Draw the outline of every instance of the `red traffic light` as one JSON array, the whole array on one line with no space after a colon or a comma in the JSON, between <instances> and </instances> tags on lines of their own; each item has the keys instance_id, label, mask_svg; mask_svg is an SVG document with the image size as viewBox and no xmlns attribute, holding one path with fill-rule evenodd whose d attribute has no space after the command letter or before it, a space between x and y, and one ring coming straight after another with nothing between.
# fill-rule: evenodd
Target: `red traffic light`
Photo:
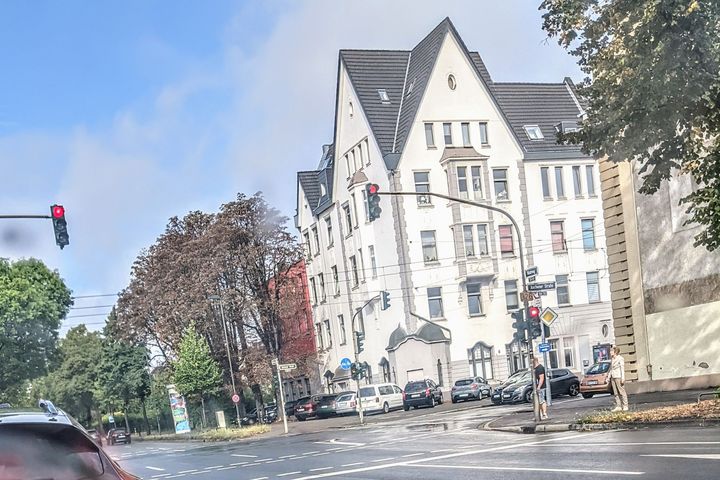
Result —
<instances>
[{"instance_id":1,"label":"red traffic light","mask_svg":"<svg viewBox=\"0 0 720 480\"><path fill-rule=\"evenodd\" d=\"M379 191L379 186L376 184L370 184L368 188L369 193L372 194L377 194Z\"/></svg>"},{"instance_id":2,"label":"red traffic light","mask_svg":"<svg viewBox=\"0 0 720 480\"><path fill-rule=\"evenodd\" d=\"M536 307L532 306L534 307L529 307L528 311L530 318L534 319L539 317L540 313L540 311L538 307Z\"/></svg>"},{"instance_id":3,"label":"red traffic light","mask_svg":"<svg viewBox=\"0 0 720 480\"><path fill-rule=\"evenodd\" d=\"M64 217L65 213L64 207L61 205L53 205L51 210L52 212L52 217L58 219Z\"/></svg>"}]
</instances>

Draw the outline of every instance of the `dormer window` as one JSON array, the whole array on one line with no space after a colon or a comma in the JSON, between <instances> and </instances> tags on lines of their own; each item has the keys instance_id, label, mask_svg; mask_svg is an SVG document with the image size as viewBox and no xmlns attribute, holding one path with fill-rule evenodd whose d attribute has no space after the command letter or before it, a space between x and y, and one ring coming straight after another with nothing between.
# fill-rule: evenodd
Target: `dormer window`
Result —
<instances>
[{"instance_id":1,"label":"dormer window","mask_svg":"<svg viewBox=\"0 0 720 480\"><path fill-rule=\"evenodd\" d=\"M391 103L388 95L386 90L384 89L378 89L377 91L380 98L382 104L389 104Z\"/></svg>"},{"instance_id":2,"label":"dormer window","mask_svg":"<svg viewBox=\"0 0 720 480\"><path fill-rule=\"evenodd\" d=\"M323 197L327 195L327 190L326 186L324 182L321 182L320 185L321 197Z\"/></svg>"},{"instance_id":3,"label":"dormer window","mask_svg":"<svg viewBox=\"0 0 720 480\"><path fill-rule=\"evenodd\" d=\"M524 128L528 136L531 140L540 140L544 139L544 136L539 126L537 125L525 125Z\"/></svg>"}]
</instances>

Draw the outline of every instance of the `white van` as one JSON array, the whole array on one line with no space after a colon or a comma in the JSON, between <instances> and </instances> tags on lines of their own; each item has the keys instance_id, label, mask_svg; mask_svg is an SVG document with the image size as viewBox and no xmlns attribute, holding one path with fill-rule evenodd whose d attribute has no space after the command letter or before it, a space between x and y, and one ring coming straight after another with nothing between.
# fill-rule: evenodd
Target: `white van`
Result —
<instances>
[{"instance_id":1,"label":"white van","mask_svg":"<svg viewBox=\"0 0 720 480\"><path fill-rule=\"evenodd\" d=\"M387 413L391 410L403 408L403 392L396 384L389 383L369 385L360 388L359 395L361 399L363 412L381 412Z\"/></svg>"}]
</instances>

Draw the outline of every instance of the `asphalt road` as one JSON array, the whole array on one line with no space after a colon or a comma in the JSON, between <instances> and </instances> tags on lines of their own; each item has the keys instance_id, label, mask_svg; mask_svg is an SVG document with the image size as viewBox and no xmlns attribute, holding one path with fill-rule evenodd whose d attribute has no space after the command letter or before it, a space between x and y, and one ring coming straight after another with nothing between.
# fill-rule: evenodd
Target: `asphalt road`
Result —
<instances>
[{"instance_id":1,"label":"asphalt road","mask_svg":"<svg viewBox=\"0 0 720 480\"><path fill-rule=\"evenodd\" d=\"M277 434L243 443L208 444L189 442L156 443L138 442L128 446L109 447L107 451L131 472L149 479L173 479L291 480L325 478L362 479L433 479L444 478L533 479L630 477L651 478L720 479L720 428L684 428L532 435L485 431L477 428L492 419L527 406L483 408L481 402L373 416L366 427L353 426L354 418L292 423L290 436ZM301 428L308 433L297 433Z\"/></svg>"}]
</instances>

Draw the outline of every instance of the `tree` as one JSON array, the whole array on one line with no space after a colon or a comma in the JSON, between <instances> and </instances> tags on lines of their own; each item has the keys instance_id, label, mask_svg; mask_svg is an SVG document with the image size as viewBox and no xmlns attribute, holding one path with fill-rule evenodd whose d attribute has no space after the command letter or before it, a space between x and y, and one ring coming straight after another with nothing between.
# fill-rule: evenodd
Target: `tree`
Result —
<instances>
[{"instance_id":1,"label":"tree","mask_svg":"<svg viewBox=\"0 0 720 480\"><path fill-rule=\"evenodd\" d=\"M202 405L202 415L204 427L207 423L204 400L204 396L218 387L221 379L220 370L216 361L212 358L207 341L198 332L193 321L186 329L180 344L178 360L174 363L174 381L177 388L183 395L199 397Z\"/></svg>"},{"instance_id":2,"label":"tree","mask_svg":"<svg viewBox=\"0 0 720 480\"><path fill-rule=\"evenodd\" d=\"M580 132L564 135L561 141L582 144L584 152L618 162L632 159L641 165L642 193L652 194L676 172L691 175L697 188L681 200L681 204L687 204L690 221L705 227L695 238L695 246L702 245L713 252L720 244L720 2L708 0L544 0L539 8L545 9L543 28L578 59L578 64L588 76L579 89L587 104L587 115Z\"/></svg>"},{"instance_id":3,"label":"tree","mask_svg":"<svg viewBox=\"0 0 720 480\"><path fill-rule=\"evenodd\" d=\"M47 374L50 365L56 358L58 339L58 331L62 320L67 314L72 303L71 293L57 272L50 271L41 261L35 259L21 260L12 263L6 259L0 259L0 366L0 397L10 399L17 398L28 381Z\"/></svg>"}]
</instances>

